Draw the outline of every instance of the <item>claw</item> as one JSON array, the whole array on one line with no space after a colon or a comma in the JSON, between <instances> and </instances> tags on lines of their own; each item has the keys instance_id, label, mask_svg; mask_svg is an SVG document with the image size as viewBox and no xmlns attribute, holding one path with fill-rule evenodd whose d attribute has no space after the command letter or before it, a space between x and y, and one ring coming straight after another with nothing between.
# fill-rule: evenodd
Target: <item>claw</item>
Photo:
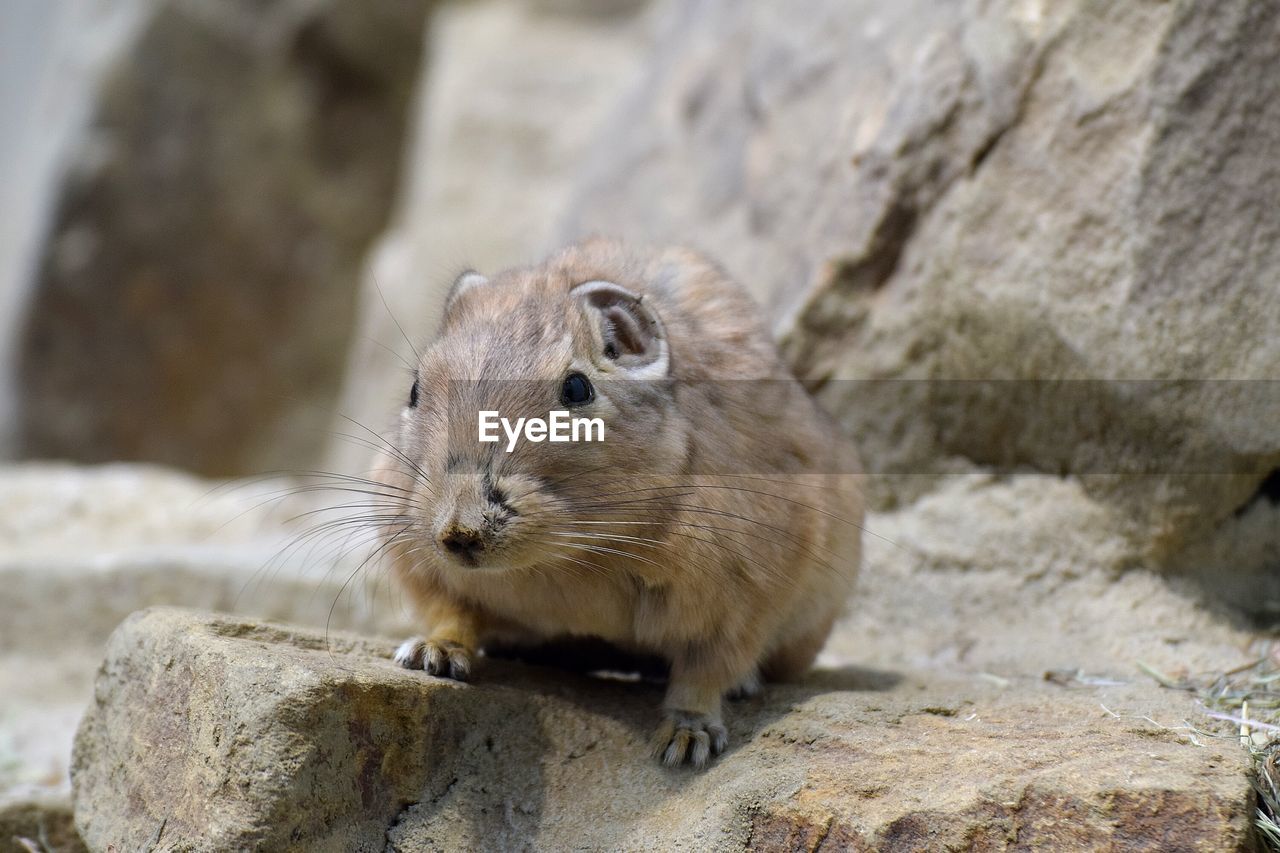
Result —
<instances>
[{"instance_id":1,"label":"claw","mask_svg":"<svg viewBox=\"0 0 1280 853\"><path fill-rule=\"evenodd\" d=\"M471 651L460 644L449 641L424 640L418 636L404 642L395 652L394 659L397 664L408 669L421 669L430 675L450 678L460 681L468 680L471 669Z\"/></svg>"},{"instance_id":2,"label":"claw","mask_svg":"<svg viewBox=\"0 0 1280 853\"><path fill-rule=\"evenodd\" d=\"M687 762L697 769L704 768L712 755L722 754L728 740L728 733L721 721L706 714L676 711L671 711L656 731L653 743L653 754L665 767L676 767Z\"/></svg>"},{"instance_id":3,"label":"claw","mask_svg":"<svg viewBox=\"0 0 1280 853\"><path fill-rule=\"evenodd\" d=\"M421 637L413 637L403 642L396 650L393 656L394 661L400 666L409 669L421 669L426 643Z\"/></svg>"}]
</instances>

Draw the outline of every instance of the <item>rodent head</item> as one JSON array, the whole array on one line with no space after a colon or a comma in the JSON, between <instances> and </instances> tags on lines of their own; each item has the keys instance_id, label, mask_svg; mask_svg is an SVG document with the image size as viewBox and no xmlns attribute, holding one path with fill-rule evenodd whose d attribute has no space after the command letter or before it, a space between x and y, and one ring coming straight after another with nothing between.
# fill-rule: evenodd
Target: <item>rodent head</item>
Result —
<instances>
[{"instance_id":1,"label":"rodent head","mask_svg":"<svg viewBox=\"0 0 1280 853\"><path fill-rule=\"evenodd\" d=\"M636 517L650 524L662 513L649 503L632 512L627 508L628 479L640 474L676 473L684 463L689 425L677 409L670 378L672 354L665 325L643 293L643 285L627 267L566 261L564 257L543 267L507 271L490 279L472 271L459 277L448 295L439 338L421 357L403 409L394 454L405 523L418 547L442 571L512 570L533 566L594 564L580 543L593 519L612 525ZM551 410L567 410L571 417L598 419L603 423L603 440L556 443L520 440L511 447L502 427L495 443L480 442L479 412L494 412L514 426L520 418L547 419Z\"/></svg>"}]
</instances>

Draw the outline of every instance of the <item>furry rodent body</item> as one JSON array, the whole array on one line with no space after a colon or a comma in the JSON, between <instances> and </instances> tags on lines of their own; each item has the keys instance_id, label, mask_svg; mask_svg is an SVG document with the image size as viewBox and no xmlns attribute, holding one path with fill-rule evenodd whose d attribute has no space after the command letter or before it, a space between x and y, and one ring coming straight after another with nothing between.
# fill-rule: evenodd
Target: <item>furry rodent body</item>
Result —
<instances>
[{"instance_id":1,"label":"furry rodent body","mask_svg":"<svg viewBox=\"0 0 1280 853\"><path fill-rule=\"evenodd\" d=\"M702 765L727 742L720 704L726 693L752 693L764 679L795 678L809 667L843 608L859 566L862 510L856 454L842 434L785 369L749 295L714 264L686 249L640 250L609 240L593 240L564 249L540 266L510 270L488 280L474 273L461 276L449 296L439 336L418 361L413 390L379 474L396 512L383 531L397 576L426 623L427 635L407 641L396 653L399 663L438 675L467 678L477 649L489 641L532 642L568 635L598 637L623 649L655 654L670 662L670 679L654 750L663 763ZM522 443L512 451L476 440L476 410L542 416L584 389L592 394L576 411L605 420L605 440L588 444Z\"/></svg>"}]
</instances>

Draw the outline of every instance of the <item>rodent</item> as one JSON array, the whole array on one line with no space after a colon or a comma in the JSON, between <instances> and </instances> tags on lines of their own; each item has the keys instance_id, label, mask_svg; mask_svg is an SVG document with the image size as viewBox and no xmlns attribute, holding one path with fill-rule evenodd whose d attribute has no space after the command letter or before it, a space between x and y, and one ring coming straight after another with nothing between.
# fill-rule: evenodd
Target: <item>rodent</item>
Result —
<instances>
[{"instance_id":1,"label":"rodent","mask_svg":"<svg viewBox=\"0 0 1280 853\"><path fill-rule=\"evenodd\" d=\"M599 237L561 250L542 264L492 276L464 273L449 291L438 336L420 356L399 423L376 475L396 516L381 529L396 575L427 627L426 636L409 639L394 654L401 666L466 680L478 650L488 642L534 642L568 635L598 638L624 650L660 656L671 669L653 752L663 764L704 766L729 740L720 705L726 695L755 695L763 680L797 678L811 665L844 607L860 565L863 511L857 456L850 442L787 371L748 293L709 259L687 248L644 249ZM604 441L572 443L481 444L476 429L478 410L495 410L512 419L563 409L605 421Z\"/></svg>"}]
</instances>

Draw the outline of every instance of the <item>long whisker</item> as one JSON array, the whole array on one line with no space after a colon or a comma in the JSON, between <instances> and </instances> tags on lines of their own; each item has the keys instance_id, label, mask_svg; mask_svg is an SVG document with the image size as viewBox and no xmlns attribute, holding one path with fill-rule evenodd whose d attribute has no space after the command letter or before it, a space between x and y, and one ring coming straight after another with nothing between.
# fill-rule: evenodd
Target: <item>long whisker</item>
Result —
<instances>
[{"instance_id":1,"label":"long whisker","mask_svg":"<svg viewBox=\"0 0 1280 853\"><path fill-rule=\"evenodd\" d=\"M657 562L623 550L599 546L587 545L579 543L565 542L567 543L561 543L563 547L585 550L600 554L609 554L631 558L657 567L662 569L662 564Z\"/></svg>"},{"instance_id":2,"label":"long whisker","mask_svg":"<svg viewBox=\"0 0 1280 853\"><path fill-rule=\"evenodd\" d=\"M326 644L328 646L330 626L335 609L339 600L353 579L373 560L379 557L390 547L395 546L397 537L388 537L385 542L358 564L356 568L350 573L338 591L329 609L325 627Z\"/></svg>"},{"instance_id":3,"label":"long whisker","mask_svg":"<svg viewBox=\"0 0 1280 853\"><path fill-rule=\"evenodd\" d=\"M622 502L614 502L613 505L636 504L649 501L654 503L672 498L690 497L688 492L672 495L666 493L671 489L724 489L748 492L785 501L806 508L843 523L884 541L903 551L909 551L905 547L891 539L875 532L858 523L782 495L739 487L713 484L681 482L677 485L649 487L595 496L593 497L608 497L612 494L627 496L639 493L652 493L651 497ZM744 519L791 535L789 531L755 519ZM569 505L583 511L590 511L592 504L574 503L570 501ZM706 508L699 508L703 511L713 511Z\"/></svg>"},{"instance_id":4,"label":"long whisker","mask_svg":"<svg viewBox=\"0 0 1280 853\"><path fill-rule=\"evenodd\" d=\"M734 541L735 544L747 549L751 556L729 547L720 539L708 539L690 534L685 529L669 529L667 534L703 543L722 550L757 567L774 579L782 579L794 584L794 579L780 566L765 563L760 560L762 556L759 551L751 548L747 543ZM747 531L694 524L681 524L679 528L689 528L714 532L740 535L755 536ZM836 569L823 561L817 561L830 571L835 573ZM775 540L766 537L756 536L764 541L776 544ZM656 540L647 540L657 543L657 546L667 546L671 543L663 543ZM646 541L636 537L622 537L627 540ZM564 522L570 526L587 522L571 522ZM597 534L579 533L580 536L592 536ZM615 538L611 535L603 534L608 538ZM606 525L613 522L600 522ZM631 522L617 522L627 524Z\"/></svg>"},{"instance_id":5,"label":"long whisker","mask_svg":"<svg viewBox=\"0 0 1280 853\"><path fill-rule=\"evenodd\" d=\"M809 548L810 544L786 528L753 518L724 510L714 509L698 505L682 504L669 504L664 507L683 512L735 519L754 526L762 527L775 531L780 535L802 547ZM614 509L604 509L593 507L579 507L578 509L590 513L608 514L617 511ZM839 558L840 556L824 546L818 545L831 555ZM810 557L820 560L819 556L808 551ZM747 531L734 531L745 534L749 535Z\"/></svg>"}]
</instances>

